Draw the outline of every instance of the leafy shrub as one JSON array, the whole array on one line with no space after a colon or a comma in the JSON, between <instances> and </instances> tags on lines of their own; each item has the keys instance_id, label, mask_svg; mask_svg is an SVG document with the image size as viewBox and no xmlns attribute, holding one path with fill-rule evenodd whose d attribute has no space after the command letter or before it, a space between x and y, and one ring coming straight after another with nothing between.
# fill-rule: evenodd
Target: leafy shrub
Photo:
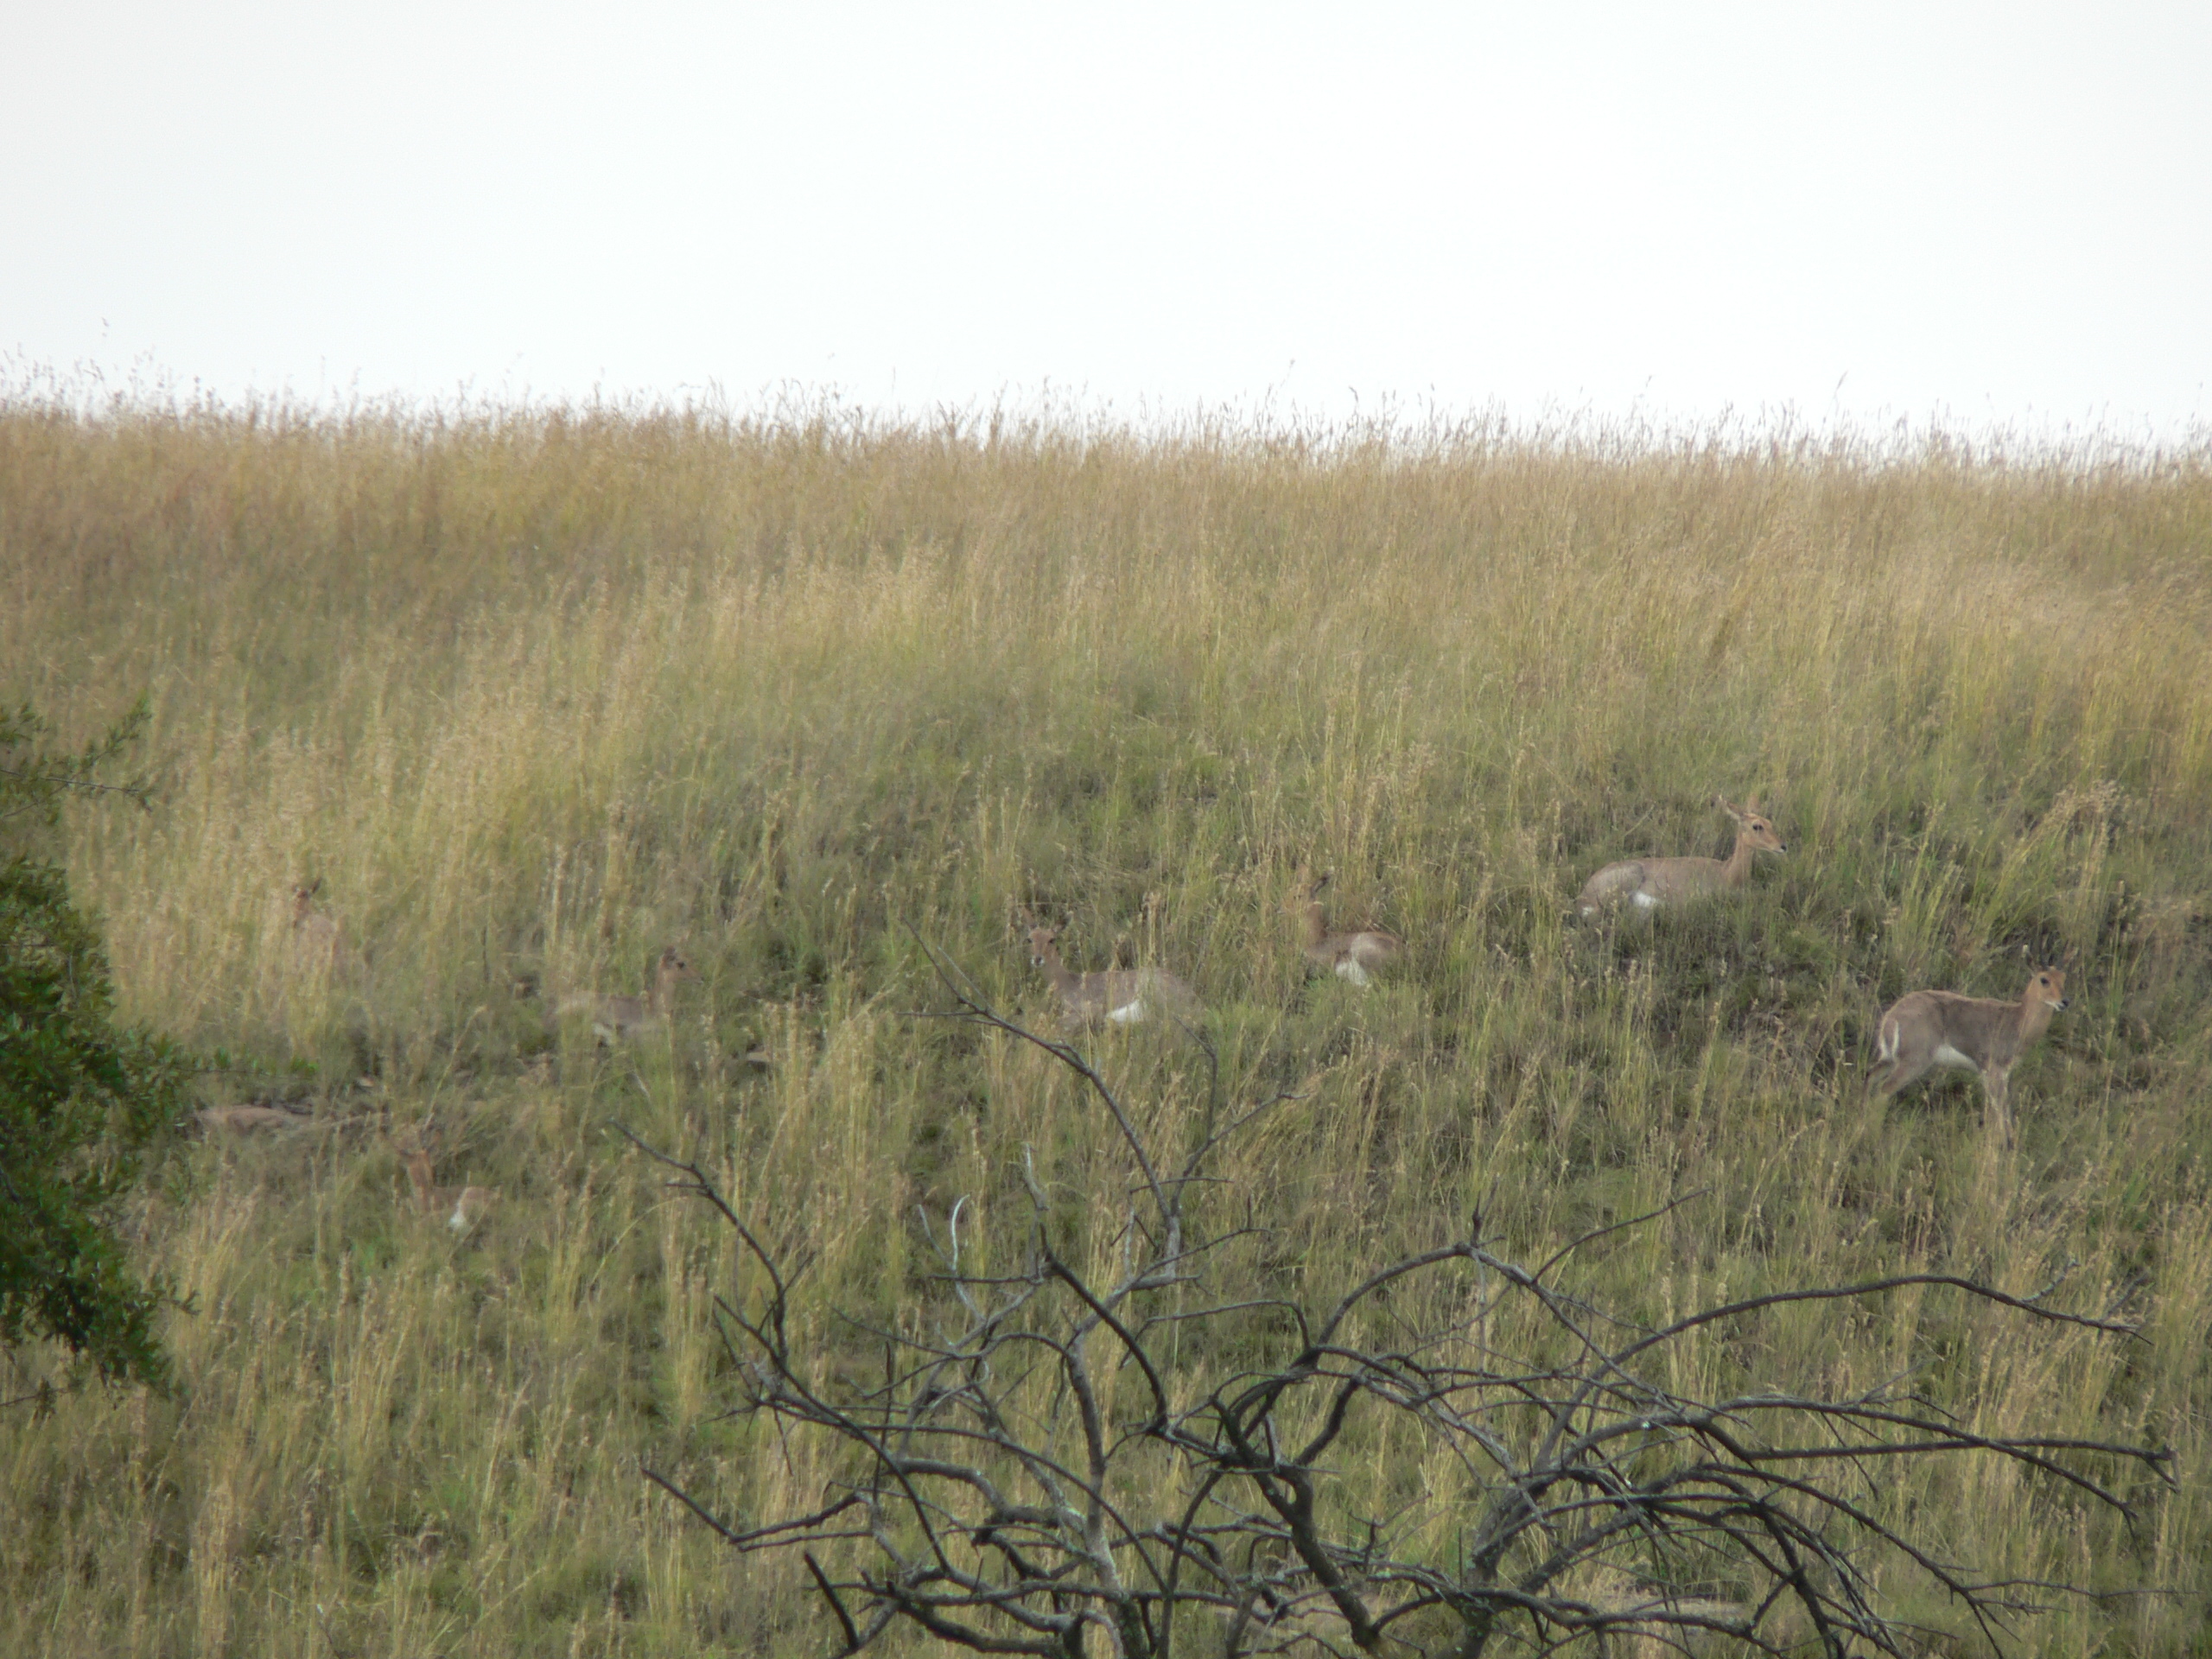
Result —
<instances>
[{"instance_id":1,"label":"leafy shrub","mask_svg":"<svg viewBox=\"0 0 2212 1659\"><path fill-rule=\"evenodd\" d=\"M184 1111L189 1069L183 1056L162 1037L116 1025L106 959L97 929L71 902L65 871L35 851L36 831L52 826L67 793L113 790L144 804L145 785L99 784L93 775L135 738L147 717L143 701L97 741L74 758L41 748L45 727L29 706L0 713L0 831L18 844L0 848L0 1340L12 1346L29 1338L56 1338L94 1366L104 1379L167 1386L169 1370L152 1325L168 1289L161 1276L139 1277L114 1224L117 1203L138 1181L146 1147Z\"/></svg>"}]
</instances>

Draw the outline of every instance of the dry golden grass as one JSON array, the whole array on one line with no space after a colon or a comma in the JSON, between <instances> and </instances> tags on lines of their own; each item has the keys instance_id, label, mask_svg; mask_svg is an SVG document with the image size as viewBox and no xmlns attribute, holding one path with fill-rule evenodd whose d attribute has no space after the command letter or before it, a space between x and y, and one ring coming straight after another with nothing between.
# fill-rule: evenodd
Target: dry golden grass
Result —
<instances>
[{"instance_id":1,"label":"dry golden grass","mask_svg":"<svg viewBox=\"0 0 2212 1659\"><path fill-rule=\"evenodd\" d=\"M1226 1271L1318 1298L1393 1253L1439 1243L1486 1193L1505 1243L1529 1254L1693 1188L1707 1196L1593 1254L1580 1287L1654 1315L1722 1293L1937 1266L2028 1291L2072 1264L2063 1298L2141 1311L2146 1344L2052 1335L1933 1302L1878 1327L1806 1308L1777 1312L1764 1352L1703 1351L1693 1363L1848 1387L1905 1370L1969 1420L2171 1442L2183 1484L2133 1534L2000 1470L1930 1466L1891 1495L1946 1552L2003 1573L2175 1592L2063 1605L2018 1629L2024 1653L2192 1652L2202 1643L2212 1521L2203 1474L2211 1387L2212 468L2201 453L2160 463L1986 465L1940 446L1904 460L1802 444L1751 451L1511 436L1130 433L614 411L427 417L119 409L91 419L21 398L0 410L0 690L81 734L149 689L161 811L79 810L66 851L80 895L102 911L128 1013L301 1077L318 1128L181 1147L136 1222L198 1302L169 1325L187 1390L176 1403L86 1393L0 1416L0 1648L28 1655L820 1652L830 1627L788 1561L736 1562L638 1477L642 1455L747 1519L811 1503L833 1470L736 1421L706 1313L735 1269L727 1241L612 1134L617 1122L705 1161L775 1243L809 1260L801 1323L832 1354L842 1312L891 1320L922 1291L916 1216L969 1198L979 1249L1017 1248L1024 1146L1091 1248L1104 1249L1128 1182L1118 1146L1039 1056L909 1015L942 1002L918 940L939 947L1007 1007L1048 1008L1019 943L1016 904L1071 915L1070 960L1100 966L1118 943L1195 981L1235 1095L1300 1088L1221 1171L1268 1230ZM2019 1151L1990 1152L1970 1079L1871 1103L1862 1076L1879 1007L1919 984L2013 995L2024 950L2075 950L2074 1006L2014 1078ZM1580 880L1611 857L1726 849L1712 795L1760 795L1792 849L1708 910L1613 931L1566 924ZM1408 963L1370 992L1306 983L1281 897L1301 861L1336 870L1335 902L1404 934ZM696 964L669 1031L616 1051L547 1035L543 1011L569 988L633 989L669 940ZM499 1186L501 1205L465 1241L413 1213L389 1131L438 1119L441 1181ZM1101 1049L1162 1134L1187 1121L1198 1084L1173 1045L1110 1039ZM1451 1472L1378 1437L1348 1467L1363 1503L1447 1504ZM299 972L289 895L315 878L356 959ZM1908 1599L1897 1611L1955 1635L1955 1610ZM266 1090L267 1076L211 1078L213 1100Z\"/></svg>"}]
</instances>

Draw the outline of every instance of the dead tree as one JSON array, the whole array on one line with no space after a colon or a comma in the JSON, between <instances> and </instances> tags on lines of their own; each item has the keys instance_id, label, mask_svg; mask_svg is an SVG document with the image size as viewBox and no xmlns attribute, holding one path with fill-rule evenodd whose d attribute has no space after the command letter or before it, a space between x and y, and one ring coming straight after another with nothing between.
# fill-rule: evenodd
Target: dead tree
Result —
<instances>
[{"instance_id":1,"label":"dead tree","mask_svg":"<svg viewBox=\"0 0 2212 1659\"><path fill-rule=\"evenodd\" d=\"M1211 1154L1274 1102L1223 1123L1212 1111L1194 1150L1171 1170L1081 1053L1013 1025L950 973L961 1017L1037 1045L1078 1076L1109 1116L1128 1154L1135 1197L1108 1274L1086 1270L1055 1243L1052 1204L1024 1161L1032 1214L1013 1271L976 1271L956 1205L943 1234L923 1223L942 1270L903 1330L864 1333L884 1354L880 1387L793 1341L791 1274L697 1166L660 1159L734 1230L757 1270L753 1292L720 1301L721 1333L742 1391L736 1408L827 1441L840 1474L817 1510L748 1528L729 1525L654 1470L644 1471L740 1551L798 1550L848 1656L899 1623L969 1650L1076 1657L1090 1644L1124 1659L1359 1650L1481 1658L1496 1641L1536 1650L1630 1633L1677 1646L1707 1630L1774 1656L1815 1643L1834 1659L1866 1649L1902 1658L1912 1643L1874 1594L1877 1569L1903 1562L1952 1596L2000 1652L2011 1618L2072 1586L1991 1580L1918 1542L1884 1495L1898 1463L1953 1456L1997 1458L2133 1519L2133 1486L2170 1478L2164 1450L2064 1435L1977 1433L1901 1383L1839 1398L1758 1389L1706 1399L1661 1382L1678 1345L1744 1332L1782 1304L1872 1304L1917 1287L2126 1341L2135 1327L1936 1273L1777 1292L1707 1307L1653 1329L1598 1308L1554 1281L1574 1244L1532 1270L1492 1248L1478 1213L1466 1236L1378 1268L1324 1311L1261 1294L1209 1296L1208 1265L1222 1238L1197 1238L1188 1201ZM1358 1513L1337 1463L1385 1444L1427 1471L1389 1515ZM1395 1310L1441 1274L1455 1279L1451 1317L1409 1330Z\"/></svg>"}]
</instances>

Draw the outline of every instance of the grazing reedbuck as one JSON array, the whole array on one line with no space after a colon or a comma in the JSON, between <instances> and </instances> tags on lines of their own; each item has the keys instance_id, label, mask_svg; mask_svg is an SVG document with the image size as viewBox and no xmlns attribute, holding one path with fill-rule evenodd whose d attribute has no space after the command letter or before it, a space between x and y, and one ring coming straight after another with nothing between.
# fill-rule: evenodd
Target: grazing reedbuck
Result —
<instances>
[{"instance_id":1,"label":"grazing reedbuck","mask_svg":"<svg viewBox=\"0 0 2212 1659\"><path fill-rule=\"evenodd\" d=\"M593 1030L602 1042L614 1042L664 1025L671 1016L675 986L679 981L698 977L681 950L672 945L661 951L647 995L640 996L588 992L569 995L558 1004L556 1018L582 1014L590 1016Z\"/></svg>"},{"instance_id":2,"label":"grazing reedbuck","mask_svg":"<svg viewBox=\"0 0 2212 1659\"><path fill-rule=\"evenodd\" d=\"M2053 964L2034 972L2018 1002L1970 997L1951 992L1923 989L1908 994L1884 1013L1878 1029L1876 1064L1869 1077L1881 1096L1893 1096L1938 1065L1976 1071L1984 1085L1987 1123L2009 1144L2013 1137L2008 1100L2010 1071L2021 1055L2043 1035L2054 1014L2066 1007L2064 970Z\"/></svg>"},{"instance_id":3,"label":"grazing reedbuck","mask_svg":"<svg viewBox=\"0 0 2212 1659\"><path fill-rule=\"evenodd\" d=\"M1577 901L1580 914L1586 917L1624 900L1643 910L1697 899L1746 882L1756 852L1786 853L1787 849L1770 821L1759 814L1756 796L1739 809L1716 794L1713 804L1733 819L1738 826L1734 848L1726 861L1699 856L1651 857L1616 861L1601 868L1588 879Z\"/></svg>"},{"instance_id":4,"label":"grazing reedbuck","mask_svg":"<svg viewBox=\"0 0 2212 1659\"><path fill-rule=\"evenodd\" d=\"M420 1133L411 1142L396 1140L410 1180L416 1209L426 1217L445 1216L447 1228L456 1235L467 1234L487 1214L498 1198L498 1190L474 1185L442 1186L435 1184L430 1148L437 1143L435 1126Z\"/></svg>"},{"instance_id":5,"label":"grazing reedbuck","mask_svg":"<svg viewBox=\"0 0 2212 1659\"><path fill-rule=\"evenodd\" d=\"M1332 973L1363 988L1370 984L1370 975L1395 963L1403 955L1403 941L1391 931L1373 926L1346 931L1331 931L1319 896L1332 878L1329 872L1310 881L1302 868L1293 890L1286 900L1286 909L1300 920L1304 931L1303 954L1311 970Z\"/></svg>"},{"instance_id":6,"label":"grazing reedbuck","mask_svg":"<svg viewBox=\"0 0 2212 1659\"><path fill-rule=\"evenodd\" d=\"M1063 1007L1061 1030L1071 1035L1104 1021L1116 1025L1131 1025L1160 1015L1187 1023L1202 1011L1198 997L1188 983L1163 969L1146 968L1076 973L1065 967L1056 944L1061 930L1034 924L1028 933L1032 963L1045 973Z\"/></svg>"}]
</instances>

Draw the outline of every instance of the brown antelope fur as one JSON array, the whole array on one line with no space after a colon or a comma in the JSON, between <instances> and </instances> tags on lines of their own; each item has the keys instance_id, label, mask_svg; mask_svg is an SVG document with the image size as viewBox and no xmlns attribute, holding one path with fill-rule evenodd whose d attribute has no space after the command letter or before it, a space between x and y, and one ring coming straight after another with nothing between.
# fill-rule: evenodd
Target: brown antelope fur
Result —
<instances>
[{"instance_id":1,"label":"brown antelope fur","mask_svg":"<svg viewBox=\"0 0 2212 1659\"><path fill-rule=\"evenodd\" d=\"M1651 857L1616 861L1601 868L1588 879L1577 901L1580 915L1586 916L1624 901L1643 910L1701 899L1747 882L1756 853L1784 853L1788 850L1770 821L1759 814L1756 796L1739 809L1717 795L1713 804L1734 820L1738 827L1734 848L1726 861L1695 856Z\"/></svg>"},{"instance_id":2,"label":"brown antelope fur","mask_svg":"<svg viewBox=\"0 0 2212 1659\"><path fill-rule=\"evenodd\" d=\"M298 1128L313 1121L308 1115L255 1103L200 1109L193 1115L206 1131L244 1135L264 1128L285 1129Z\"/></svg>"},{"instance_id":3,"label":"brown antelope fur","mask_svg":"<svg viewBox=\"0 0 2212 1659\"><path fill-rule=\"evenodd\" d=\"M1285 906L1300 921L1303 930L1303 954L1310 969L1332 973L1363 988L1370 984L1371 975L1397 962L1403 954L1403 941L1389 931L1372 926L1342 932L1330 929L1319 896L1332 878L1329 872L1310 881L1302 868Z\"/></svg>"},{"instance_id":4,"label":"brown antelope fur","mask_svg":"<svg viewBox=\"0 0 2212 1659\"><path fill-rule=\"evenodd\" d=\"M1194 1019L1201 1008L1195 993L1184 980L1161 969L1146 968L1077 973L1065 968L1056 946L1060 930L1033 924L1028 932L1032 964L1045 973L1062 1006L1061 1031L1071 1034L1101 1024L1131 1025L1161 1015L1184 1020Z\"/></svg>"},{"instance_id":5,"label":"brown antelope fur","mask_svg":"<svg viewBox=\"0 0 2212 1659\"><path fill-rule=\"evenodd\" d=\"M558 1006L557 1018L579 1014L588 1014L595 1034L602 1040L612 1043L660 1027L671 1019L675 986L679 982L698 976L679 948L671 945L660 953L648 992L643 996L584 992L563 999Z\"/></svg>"},{"instance_id":6,"label":"brown antelope fur","mask_svg":"<svg viewBox=\"0 0 2212 1659\"><path fill-rule=\"evenodd\" d=\"M2055 964L2033 972L2018 1001L1977 998L1928 988L1907 994L1883 1014L1878 1030L1875 1063L1869 1077L1879 1095L1893 1096L1938 1065L1976 1071L1981 1078L1986 1103L1986 1122L2009 1143L2013 1136L2009 1106L2009 1073L2020 1057L2043 1035L2054 1014L2066 1007L2064 969Z\"/></svg>"},{"instance_id":7,"label":"brown antelope fur","mask_svg":"<svg viewBox=\"0 0 2212 1659\"><path fill-rule=\"evenodd\" d=\"M408 1174L416 1210L426 1217L444 1217L447 1228L456 1235L466 1234L477 1225L495 1205L499 1196L497 1190L476 1185L449 1186L435 1184L431 1148L437 1143L435 1128L423 1131L411 1140L393 1137Z\"/></svg>"},{"instance_id":8,"label":"brown antelope fur","mask_svg":"<svg viewBox=\"0 0 2212 1659\"><path fill-rule=\"evenodd\" d=\"M292 952L296 969L303 974L335 974L349 967L353 954L341 923L314 907L314 899L324 884L321 877L311 883L297 886L293 889Z\"/></svg>"}]
</instances>

